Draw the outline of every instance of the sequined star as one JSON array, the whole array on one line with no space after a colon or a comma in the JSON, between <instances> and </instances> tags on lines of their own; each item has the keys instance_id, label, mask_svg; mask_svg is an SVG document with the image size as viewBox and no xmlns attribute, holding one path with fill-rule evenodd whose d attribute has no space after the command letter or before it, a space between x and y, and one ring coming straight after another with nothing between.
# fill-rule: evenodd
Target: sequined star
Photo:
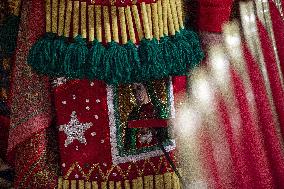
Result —
<instances>
[{"instance_id":1,"label":"sequined star","mask_svg":"<svg viewBox=\"0 0 284 189\"><path fill-rule=\"evenodd\" d=\"M73 111L71 115L71 119L68 124L60 125L59 127L59 131L64 131L64 132L67 136L67 138L64 145L66 147L70 144L76 139L81 143L87 144L86 138L85 138L84 134L86 130L90 128L90 127L94 125L90 122L91 123L80 123L77 117L76 112L77 111Z\"/></svg>"}]
</instances>

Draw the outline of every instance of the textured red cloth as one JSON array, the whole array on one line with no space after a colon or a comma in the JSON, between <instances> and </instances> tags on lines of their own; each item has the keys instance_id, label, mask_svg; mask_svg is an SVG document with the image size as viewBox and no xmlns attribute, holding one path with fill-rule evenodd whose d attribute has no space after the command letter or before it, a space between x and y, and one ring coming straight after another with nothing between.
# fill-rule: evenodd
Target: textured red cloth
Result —
<instances>
[{"instance_id":1,"label":"textured red cloth","mask_svg":"<svg viewBox=\"0 0 284 189\"><path fill-rule=\"evenodd\" d=\"M282 84L281 86L280 74L278 71L277 64L275 59L271 41L270 41L268 36L269 36L266 30L259 20L258 22L258 26L260 39L262 47L262 51L264 56L266 68L268 72L268 76L269 78L272 95L277 114L278 114L278 121L279 121L282 132L282 136L284 137L284 90Z\"/></svg>"},{"instance_id":2,"label":"textured red cloth","mask_svg":"<svg viewBox=\"0 0 284 189\"><path fill-rule=\"evenodd\" d=\"M260 154L262 158L267 157L269 165L271 174L274 182L274 186L281 188L283 188L283 181L281 184L281 180L283 180L283 171L284 169L283 164L284 162L282 149L281 144L276 132L276 127L275 123L273 119L273 114L271 108L269 104L269 100L266 92L264 80L261 74L260 67L259 69L258 64L253 58L249 52L246 47L244 53L251 81L257 108L259 122L260 136L262 136L262 140L265 148L266 154ZM258 136L255 133L246 137ZM260 169L255 169L262 174ZM268 165L262 165L262 168L266 167Z\"/></svg>"},{"instance_id":3,"label":"textured red cloth","mask_svg":"<svg viewBox=\"0 0 284 189\"><path fill-rule=\"evenodd\" d=\"M223 24L228 21L230 16L233 0L201 0L199 1L198 20L198 26L200 31L215 32L221 32Z\"/></svg>"},{"instance_id":4,"label":"textured red cloth","mask_svg":"<svg viewBox=\"0 0 284 189\"><path fill-rule=\"evenodd\" d=\"M8 117L0 115L0 158L5 159L6 159L7 144L8 142L9 125L10 121Z\"/></svg>"}]
</instances>

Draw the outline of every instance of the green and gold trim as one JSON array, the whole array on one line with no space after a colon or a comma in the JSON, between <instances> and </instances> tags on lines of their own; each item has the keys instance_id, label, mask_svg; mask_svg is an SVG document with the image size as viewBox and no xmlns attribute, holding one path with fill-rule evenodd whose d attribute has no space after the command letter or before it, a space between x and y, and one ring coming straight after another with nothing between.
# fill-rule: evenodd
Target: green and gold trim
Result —
<instances>
[{"instance_id":1,"label":"green and gold trim","mask_svg":"<svg viewBox=\"0 0 284 189\"><path fill-rule=\"evenodd\" d=\"M55 77L83 78L104 80L109 84L115 84L137 82L160 79L173 75L186 75L188 70L196 66L203 57L199 42L198 36L193 32L185 29L183 24L182 5L181 0L159 0L154 3L148 4L142 3L124 7L93 5L89 5L84 2L75 1L59 2L56 0L46 0L46 35L38 40L30 51L28 62L38 73L44 74Z\"/></svg>"}]
</instances>

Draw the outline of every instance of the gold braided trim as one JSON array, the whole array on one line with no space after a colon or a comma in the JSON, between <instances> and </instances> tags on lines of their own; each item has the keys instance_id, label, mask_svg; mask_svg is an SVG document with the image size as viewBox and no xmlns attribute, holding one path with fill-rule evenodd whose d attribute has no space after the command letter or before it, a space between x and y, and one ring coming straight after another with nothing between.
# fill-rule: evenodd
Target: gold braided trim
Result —
<instances>
[{"instance_id":1,"label":"gold braided trim","mask_svg":"<svg viewBox=\"0 0 284 189\"><path fill-rule=\"evenodd\" d=\"M180 185L179 180L175 173L168 172L164 174L154 175L148 175L143 177L139 177L135 179L131 180L113 181L109 181L99 182L95 181L73 180L67 180L62 177L58 177L58 189L66 189L70 187L71 185L71 189L85 189L83 188L90 189L115 189L113 188L119 189L123 188L128 189L132 188L133 189L154 189L152 188L159 189L180 189Z\"/></svg>"},{"instance_id":2,"label":"gold braided trim","mask_svg":"<svg viewBox=\"0 0 284 189\"><path fill-rule=\"evenodd\" d=\"M67 0L46 0L46 32L56 33L60 36L70 37L75 38L78 34L90 41L96 39L100 42L106 42L115 41L125 45L129 39L133 42L139 41L143 38L150 39L154 38L158 39L164 36L173 35L178 31L184 27L183 20L184 20L183 11L183 0L157 0L156 2L148 4L144 3L130 5L125 7L107 6L87 4L86 2Z\"/></svg>"}]
</instances>

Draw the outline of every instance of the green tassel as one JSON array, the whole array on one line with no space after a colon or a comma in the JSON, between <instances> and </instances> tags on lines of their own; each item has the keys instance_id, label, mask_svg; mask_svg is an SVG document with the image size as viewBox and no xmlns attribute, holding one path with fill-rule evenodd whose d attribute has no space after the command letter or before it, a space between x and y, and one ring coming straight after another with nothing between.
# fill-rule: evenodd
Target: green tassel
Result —
<instances>
[{"instance_id":1,"label":"green tassel","mask_svg":"<svg viewBox=\"0 0 284 189\"><path fill-rule=\"evenodd\" d=\"M53 41L55 37L55 34L50 33L46 33L44 37L40 38L32 47L29 52L27 63L30 65L36 70L40 73L51 75L52 75L52 71L50 69L52 55L51 54L53 47Z\"/></svg>"},{"instance_id":2,"label":"green tassel","mask_svg":"<svg viewBox=\"0 0 284 189\"><path fill-rule=\"evenodd\" d=\"M52 56L50 68L52 72L53 76L59 76L63 74L64 74L64 70L63 66L65 57L65 55L67 48L67 39L64 37L61 36L54 40L53 45L52 52Z\"/></svg>"},{"instance_id":3,"label":"green tassel","mask_svg":"<svg viewBox=\"0 0 284 189\"><path fill-rule=\"evenodd\" d=\"M142 40L138 49L138 51L142 67L141 71L143 78L144 76L144 81L156 79L160 79L167 75L167 71L164 69L165 67L163 64L163 59L162 52L159 46L157 39L153 38L155 39L150 40L146 39L142 39Z\"/></svg>"},{"instance_id":4,"label":"green tassel","mask_svg":"<svg viewBox=\"0 0 284 189\"><path fill-rule=\"evenodd\" d=\"M125 44L124 47L127 51L127 55L129 59L129 63L131 67L131 72L130 81L133 82L138 82L142 80L143 76L141 74L141 64L140 62L138 53L137 48L131 41L127 41L129 42Z\"/></svg>"},{"instance_id":5,"label":"green tassel","mask_svg":"<svg viewBox=\"0 0 284 189\"><path fill-rule=\"evenodd\" d=\"M92 46L89 52L88 60L87 77L91 79L97 79L102 80L104 79L103 68L104 64L103 59L105 51L105 47L100 43L96 40L95 40L92 42Z\"/></svg>"},{"instance_id":6,"label":"green tassel","mask_svg":"<svg viewBox=\"0 0 284 189\"><path fill-rule=\"evenodd\" d=\"M1 28L0 29L0 57L8 57L12 56L16 47L18 30L19 26L19 22L20 20L18 16L10 15L3 21L3 24Z\"/></svg>"},{"instance_id":7,"label":"green tassel","mask_svg":"<svg viewBox=\"0 0 284 189\"><path fill-rule=\"evenodd\" d=\"M67 77L74 78L82 78L85 76L85 72L87 69L86 58L87 60L88 50L87 45L85 41L82 37L78 35L79 36L75 37L75 42L69 45L67 49L64 61L64 71Z\"/></svg>"},{"instance_id":8,"label":"green tassel","mask_svg":"<svg viewBox=\"0 0 284 189\"><path fill-rule=\"evenodd\" d=\"M107 83L111 84L126 83L130 81L131 71L131 65L130 67L127 51L124 47L115 42L110 42L105 53L104 60L103 59L104 65L104 79Z\"/></svg>"},{"instance_id":9,"label":"green tassel","mask_svg":"<svg viewBox=\"0 0 284 189\"><path fill-rule=\"evenodd\" d=\"M159 44L163 55L163 59L165 67L164 69L167 70L167 75L175 73L177 71L175 71L177 66L174 64L173 63L179 60L179 52L175 44L171 41L169 37L164 37L160 39L160 44Z\"/></svg>"}]
</instances>

